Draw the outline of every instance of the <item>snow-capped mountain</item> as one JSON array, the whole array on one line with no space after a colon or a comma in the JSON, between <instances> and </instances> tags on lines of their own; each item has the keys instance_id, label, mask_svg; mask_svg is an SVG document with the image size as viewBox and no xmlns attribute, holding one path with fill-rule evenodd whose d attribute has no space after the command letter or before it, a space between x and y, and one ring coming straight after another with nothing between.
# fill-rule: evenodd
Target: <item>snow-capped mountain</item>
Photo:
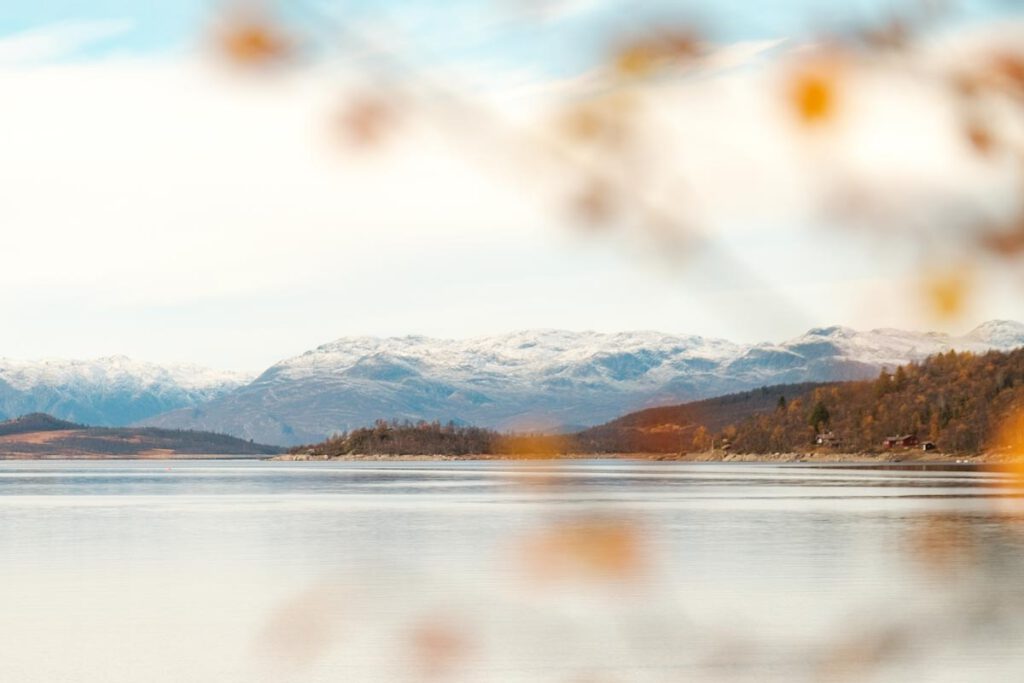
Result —
<instances>
[{"instance_id":1,"label":"snow-capped mountain","mask_svg":"<svg viewBox=\"0 0 1024 683\"><path fill-rule=\"evenodd\" d=\"M109 426L125 425L172 410L207 403L251 381L251 376L190 365L161 365L136 361L121 355L93 360L50 360L32 361L0 359L0 420L35 412L49 413L59 418L92 425Z\"/></svg>"},{"instance_id":2,"label":"snow-capped mountain","mask_svg":"<svg viewBox=\"0 0 1024 683\"><path fill-rule=\"evenodd\" d=\"M320 440L333 432L366 425L379 418L451 420L504 429L546 429L597 424L639 408L682 402L770 384L869 378L883 369L952 349L978 352L1024 346L1024 324L994 320L961 337L887 329L860 332L844 327L817 328L785 343L742 345L719 339L646 332L608 334L546 330L464 340L436 339L414 336L396 338L346 337L276 364L251 383L199 407L177 411L145 421L149 424L220 431L266 443L293 444Z\"/></svg>"}]
</instances>

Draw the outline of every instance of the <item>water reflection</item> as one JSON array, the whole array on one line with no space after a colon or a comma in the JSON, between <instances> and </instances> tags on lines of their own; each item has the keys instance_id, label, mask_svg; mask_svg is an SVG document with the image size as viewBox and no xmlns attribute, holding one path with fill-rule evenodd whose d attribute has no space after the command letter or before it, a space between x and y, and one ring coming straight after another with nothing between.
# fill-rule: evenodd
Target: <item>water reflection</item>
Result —
<instances>
[{"instance_id":1,"label":"water reflection","mask_svg":"<svg viewBox=\"0 0 1024 683\"><path fill-rule=\"evenodd\" d=\"M1024 532L1021 482L1006 472L960 468L927 470L600 461L539 462L291 463L212 462L4 462L0 472L0 680L153 681L501 680L516 681L1015 680L1024 672L1024 654L1015 647L1024 631Z\"/></svg>"}]
</instances>

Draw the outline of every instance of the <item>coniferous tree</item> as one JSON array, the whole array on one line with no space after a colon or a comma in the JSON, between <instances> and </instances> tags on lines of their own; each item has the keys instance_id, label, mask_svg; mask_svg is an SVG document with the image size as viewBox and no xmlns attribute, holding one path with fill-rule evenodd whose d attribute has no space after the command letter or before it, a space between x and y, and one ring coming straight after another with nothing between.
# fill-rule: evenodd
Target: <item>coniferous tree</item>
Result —
<instances>
[{"instance_id":1,"label":"coniferous tree","mask_svg":"<svg viewBox=\"0 0 1024 683\"><path fill-rule=\"evenodd\" d=\"M829 424L831 416L829 411L823 402L818 401L815 405L809 417L808 422L816 431L820 431Z\"/></svg>"}]
</instances>

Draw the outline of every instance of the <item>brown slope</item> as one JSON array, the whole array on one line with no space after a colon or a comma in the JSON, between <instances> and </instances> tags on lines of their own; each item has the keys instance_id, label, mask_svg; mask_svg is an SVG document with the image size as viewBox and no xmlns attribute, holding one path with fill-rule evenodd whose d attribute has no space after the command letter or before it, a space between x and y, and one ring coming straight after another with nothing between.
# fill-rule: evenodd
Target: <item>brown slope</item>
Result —
<instances>
[{"instance_id":1,"label":"brown slope","mask_svg":"<svg viewBox=\"0 0 1024 683\"><path fill-rule=\"evenodd\" d=\"M47 415L36 414L0 423L0 458L17 459L56 458L99 458L182 457L205 455L252 456L257 457L281 453L281 448L254 443L226 435L207 432L168 430L152 428L92 428L60 421Z\"/></svg>"},{"instance_id":2,"label":"brown slope","mask_svg":"<svg viewBox=\"0 0 1024 683\"><path fill-rule=\"evenodd\" d=\"M573 436L575 447L581 451L598 453L605 452L671 452L690 451L697 428L703 427L711 436L716 435L728 426L741 423L755 415L769 413L776 409L782 396L788 401L804 397L815 389L841 384L803 383L772 386L689 403L648 409L631 413L605 424L582 431Z\"/></svg>"}]
</instances>

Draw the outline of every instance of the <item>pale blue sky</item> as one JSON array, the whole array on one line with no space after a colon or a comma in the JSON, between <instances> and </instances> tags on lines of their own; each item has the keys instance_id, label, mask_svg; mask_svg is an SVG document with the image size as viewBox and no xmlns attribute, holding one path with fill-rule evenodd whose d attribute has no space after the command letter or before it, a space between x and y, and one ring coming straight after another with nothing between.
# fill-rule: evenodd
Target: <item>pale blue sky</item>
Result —
<instances>
[{"instance_id":1,"label":"pale blue sky","mask_svg":"<svg viewBox=\"0 0 1024 683\"><path fill-rule=\"evenodd\" d=\"M543 6L546 0L388 0L304 0L300 3L285 1L269 3L283 18L305 24L306 8L358 22L388 22L417 28L407 49L422 57L440 60L508 60L510 64L537 63L558 72L575 69L603 54L607 37L646 27L657 21L684 21L701 27L713 39L724 42L790 37L797 40L832 29L840 30L890 16L905 16L923 4L917 0L758 0L642 0L548 0L548 7L565 9L550 22L530 21L529 16L503 11L507 8ZM90 46L80 57L123 51L155 52L179 50L194 45L198 32L217 8L232 5L211 0L166 0L154 3L131 0L48 0L44 2L9 1L0 15L0 36L61 23L129 19L135 24L133 30ZM1008 0L951 0L940 24L956 25L1013 15L1021 10Z\"/></svg>"}]
</instances>

